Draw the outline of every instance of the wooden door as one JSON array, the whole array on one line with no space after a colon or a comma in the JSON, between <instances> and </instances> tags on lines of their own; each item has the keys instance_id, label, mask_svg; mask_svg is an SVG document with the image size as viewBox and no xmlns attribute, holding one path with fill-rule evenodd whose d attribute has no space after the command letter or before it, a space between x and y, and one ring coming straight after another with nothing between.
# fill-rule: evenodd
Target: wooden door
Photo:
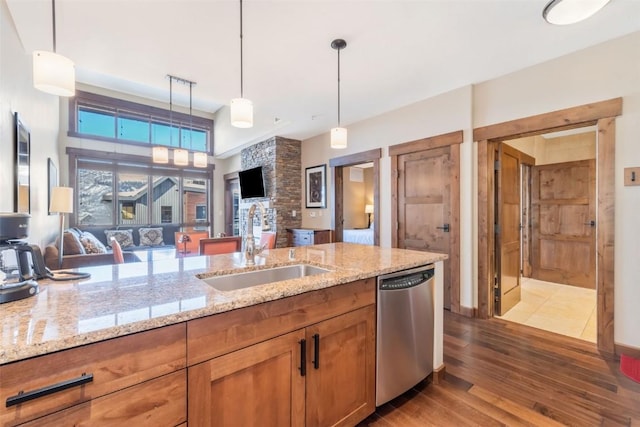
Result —
<instances>
[{"instance_id":1,"label":"wooden door","mask_svg":"<svg viewBox=\"0 0 640 427\"><path fill-rule=\"evenodd\" d=\"M455 237L455 232L452 228L453 219L451 213L451 174L453 169L450 159L450 146L432 149L399 155L397 160L398 170L398 247L402 248L451 254L452 241ZM451 299L452 274L458 276L459 272L451 272L451 259L444 260L444 306L449 310Z\"/></svg>"},{"instance_id":2,"label":"wooden door","mask_svg":"<svg viewBox=\"0 0 640 427\"><path fill-rule=\"evenodd\" d=\"M227 236L235 236L240 235L239 224L239 203L240 199L239 178L235 177L229 179L225 179L225 231L224 231Z\"/></svg>"},{"instance_id":3,"label":"wooden door","mask_svg":"<svg viewBox=\"0 0 640 427\"><path fill-rule=\"evenodd\" d=\"M300 341L304 338L304 330L299 330L213 359L188 368L188 413L189 425L206 426L256 426L265 427L300 426L304 424L305 377L300 375L301 353Z\"/></svg>"},{"instance_id":4,"label":"wooden door","mask_svg":"<svg viewBox=\"0 0 640 427\"><path fill-rule=\"evenodd\" d=\"M532 192L532 277L542 280L588 288L595 289L596 241L595 204L595 160L578 161L538 166L533 167Z\"/></svg>"},{"instance_id":5,"label":"wooden door","mask_svg":"<svg viewBox=\"0 0 640 427\"><path fill-rule=\"evenodd\" d=\"M307 376L306 391L307 395L306 420L306 427L353 426L375 411L375 305L371 305L308 327L306 335L308 344L307 359Z\"/></svg>"},{"instance_id":6,"label":"wooden door","mask_svg":"<svg viewBox=\"0 0 640 427\"><path fill-rule=\"evenodd\" d=\"M521 264L521 243L520 239L521 217L521 206L520 202L521 192L520 161L521 152L505 144L499 144L497 157L499 161L496 171L496 218L498 226L496 228L496 269L497 275L496 286L496 302L495 306L496 314L503 315L521 300L520 276Z\"/></svg>"}]
</instances>

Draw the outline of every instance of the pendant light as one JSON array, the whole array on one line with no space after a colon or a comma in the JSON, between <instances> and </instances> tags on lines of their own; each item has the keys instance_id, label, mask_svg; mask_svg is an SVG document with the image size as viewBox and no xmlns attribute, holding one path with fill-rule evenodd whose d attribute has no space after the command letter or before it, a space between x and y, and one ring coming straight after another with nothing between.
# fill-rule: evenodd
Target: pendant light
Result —
<instances>
[{"instance_id":1,"label":"pendant light","mask_svg":"<svg viewBox=\"0 0 640 427\"><path fill-rule=\"evenodd\" d=\"M169 160L169 149L165 146L154 146L152 150L152 155L153 163L168 164ZM169 103L170 107L169 116L170 121L169 126L169 134L170 138L169 143L170 147L172 144L172 136L173 132L172 125L172 91L173 75L166 75L169 79Z\"/></svg>"},{"instance_id":2,"label":"pendant light","mask_svg":"<svg viewBox=\"0 0 640 427\"><path fill-rule=\"evenodd\" d=\"M607 4L610 0L551 0L546 6L543 11L543 16L546 21L552 24L563 25L573 24L586 19L595 14Z\"/></svg>"},{"instance_id":3,"label":"pendant light","mask_svg":"<svg viewBox=\"0 0 640 427\"><path fill-rule=\"evenodd\" d=\"M243 7L243 1L240 0L240 98L235 98L231 100L230 107L230 117L232 126L240 128L249 128L253 126L253 105L251 101L243 97L243 13L242 15Z\"/></svg>"},{"instance_id":4,"label":"pendant light","mask_svg":"<svg viewBox=\"0 0 640 427\"><path fill-rule=\"evenodd\" d=\"M340 126L340 51L346 47L347 45L346 41L342 39L336 39L331 42L331 47L337 51L338 57L338 106L337 113L338 123L338 127L331 129L330 135L331 137L331 148L338 149L343 149L347 147L347 129Z\"/></svg>"},{"instance_id":5,"label":"pendant light","mask_svg":"<svg viewBox=\"0 0 640 427\"><path fill-rule=\"evenodd\" d=\"M33 51L33 83L35 88L47 93L59 96L69 97L75 95L75 69L73 61L63 56L56 53L56 30L55 7L55 0L52 0L53 47L53 52L43 51Z\"/></svg>"},{"instance_id":6,"label":"pendant light","mask_svg":"<svg viewBox=\"0 0 640 427\"><path fill-rule=\"evenodd\" d=\"M207 153L203 152L194 152L193 157L193 163L194 167L202 168L206 168L208 164L208 157ZM189 92L190 102L189 106L190 126L190 148L193 148L192 143L193 126L192 123L192 88L195 83L189 80Z\"/></svg>"}]
</instances>

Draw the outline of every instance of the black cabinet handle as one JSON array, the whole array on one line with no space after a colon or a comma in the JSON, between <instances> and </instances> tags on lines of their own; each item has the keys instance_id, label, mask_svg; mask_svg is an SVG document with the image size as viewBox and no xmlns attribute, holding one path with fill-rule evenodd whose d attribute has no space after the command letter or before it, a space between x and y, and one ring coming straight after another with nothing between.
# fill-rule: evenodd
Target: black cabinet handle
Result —
<instances>
[{"instance_id":1,"label":"black cabinet handle","mask_svg":"<svg viewBox=\"0 0 640 427\"><path fill-rule=\"evenodd\" d=\"M303 339L299 342L300 344L300 352L301 356L300 360L301 364L300 368L299 368L301 376L305 376L306 374L306 341L307 340Z\"/></svg>"},{"instance_id":2,"label":"black cabinet handle","mask_svg":"<svg viewBox=\"0 0 640 427\"><path fill-rule=\"evenodd\" d=\"M436 227L436 229L440 229L444 231L445 232L450 232L450 226L449 224L445 224L441 227Z\"/></svg>"},{"instance_id":3,"label":"black cabinet handle","mask_svg":"<svg viewBox=\"0 0 640 427\"><path fill-rule=\"evenodd\" d=\"M6 398L6 407L13 406L48 395L74 387L82 385L93 381L93 375L83 373L80 377L68 380L38 389L26 392L20 391L17 395Z\"/></svg>"},{"instance_id":4,"label":"black cabinet handle","mask_svg":"<svg viewBox=\"0 0 640 427\"><path fill-rule=\"evenodd\" d=\"M319 334L315 334L313 335L314 343L314 357L313 364L315 369L319 369L319 352L320 338Z\"/></svg>"}]
</instances>

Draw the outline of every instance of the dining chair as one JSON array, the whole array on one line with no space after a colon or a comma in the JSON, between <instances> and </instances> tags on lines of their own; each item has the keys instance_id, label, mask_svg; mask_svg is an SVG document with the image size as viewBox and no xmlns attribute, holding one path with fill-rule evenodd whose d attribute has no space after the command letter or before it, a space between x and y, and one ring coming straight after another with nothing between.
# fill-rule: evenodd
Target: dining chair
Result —
<instances>
[{"instance_id":1,"label":"dining chair","mask_svg":"<svg viewBox=\"0 0 640 427\"><path fill-rule=\"evenodd\" d=\"M124 262L124 257L122 249L119 243L115 238L116 237L111 237L110 242L112 250L114 257L114 264L123 264Z\"/></svg>"},{"instance_id":2,"label":"dining chair","mask_svg":"<svg viewBox=\"0 0 640 427\"><path fill-rule=\"evenodd\" d=\"M211 255L229 253L241 251L242 239L240 236L228 236L230 237L208 238L199 239L199 255Z\"/></svg>"}]
</instances>

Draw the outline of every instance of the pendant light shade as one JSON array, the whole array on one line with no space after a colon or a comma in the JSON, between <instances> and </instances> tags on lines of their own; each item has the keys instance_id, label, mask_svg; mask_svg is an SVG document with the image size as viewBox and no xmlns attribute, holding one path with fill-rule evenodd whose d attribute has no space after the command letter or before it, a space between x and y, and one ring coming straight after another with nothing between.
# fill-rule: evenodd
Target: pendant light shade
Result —
<instances>
[{"instance_id":1,"label":"pendant light shade","mask_svg":"<svg viewBox=\"0 0 640 427\"><path fill-rule=\"evenodd\" d=\"M55 7L55 0L52 1L53 52L43 51L33 51L33 85L37 89L47 93L59 96L69 97L75 95L75 67L73 61L63 56L56 53L56 30Z\"/></svg>"},{"instance_id":2,"label":"pendant light shade","mask_svg":"<svg viewBox=\"0 0 640 427\"><path fill-rule=\"evenodd\" d=\"M194 168L195 167L202 168L206 168L208 164L208 158L207 153L201 152L194 152L193 161Z\"/></svg>"},{"instance_id":3,"label":"pendant light shade","mask_svg":"<svg viewBox=\"0 0 640 427\"><path fill-rule=\"evenodd\" d=\"M154 163L167 164L169 161L168 147L159 146L155 146L152 150L152 155L153 161Z\"/></svg>"},{"instance_id":4,"label":"pendant light shade","mask_svg":"<svg viewBox=\"0 0 640 427\"><path fill-rule=\"evenodd\" d=\"M607 4L610 0L551 0L546 6L543 11L543 16L546 21L552 24L559 25L566 25L576 23L586 19L595 14Z\"/></svg>"},{"instance_id":5,"label":"pendant light shade","mask_svg":"<svg viewBox=\"0 0 640 427\"><path fill-rule=\"evenodd\" d=\"M174 164L180 166L184 166L188 165L189 155L187 150L183 149L175 149L173 153L174 153Z\"/></svg>"},{"instance_id":6,"label":"pendant light shade","mask_svg":"<svg viewBox=\"0 0 640 427\"><path fill-rule=\"evenodd\" d=\"M340 126L340 51L346 47L347 45L346 41L342 39L336 39L331 42L331 47L337 51L338 57L338 106L337 111L338 127L331 129L330 136L330 147L336 149L342 149L347 148L347 129Z\"/></svg>"},{"instance_id":7,"label":"pendant light shade","mask_svg":"<svg viewBox=\"0 0 640 427\"><path fill-rule=\"evenodd\" d=\"M33 51L33 83L35 88L44 92L55 95L69 97L75 95L75 72L74 63L66 57L52 52L42 51Z\"/></svg>"},{"instance_id":8,"label":"pendant light shade","mask_svg":"<svg viewBox=\"0 0 640 427\"><path fill-rule=\"evenodd\" d=\"M342 149L347 148L347 128L337 127L332 129L331 130L331 148L338 149Z\"/></svg>"},{"instance_id":9,"label":"pendant light shade","mask_svg":"<svg viewBox=\"0 0 640 427\"><path fill-rule=\"evenodd\" d=\"M240 98L232 99L230 105L230 120L232 126L240 128L251 128L253 125L253 103L249 100L244 98L243 89L243 1L240 0Z\"/></svg>"},{"instance_id":10,"label":"pendant light shade","mask_svg":"<svg viewBox=\"0 0 640 427\"><path fill-rule=\"evenodd\" d=\"M231 122L232 126L240 128L249 128L253 126L253 104L250 100L243 98L236 98L231 100Z\"/></svg>"}]
</instances>

